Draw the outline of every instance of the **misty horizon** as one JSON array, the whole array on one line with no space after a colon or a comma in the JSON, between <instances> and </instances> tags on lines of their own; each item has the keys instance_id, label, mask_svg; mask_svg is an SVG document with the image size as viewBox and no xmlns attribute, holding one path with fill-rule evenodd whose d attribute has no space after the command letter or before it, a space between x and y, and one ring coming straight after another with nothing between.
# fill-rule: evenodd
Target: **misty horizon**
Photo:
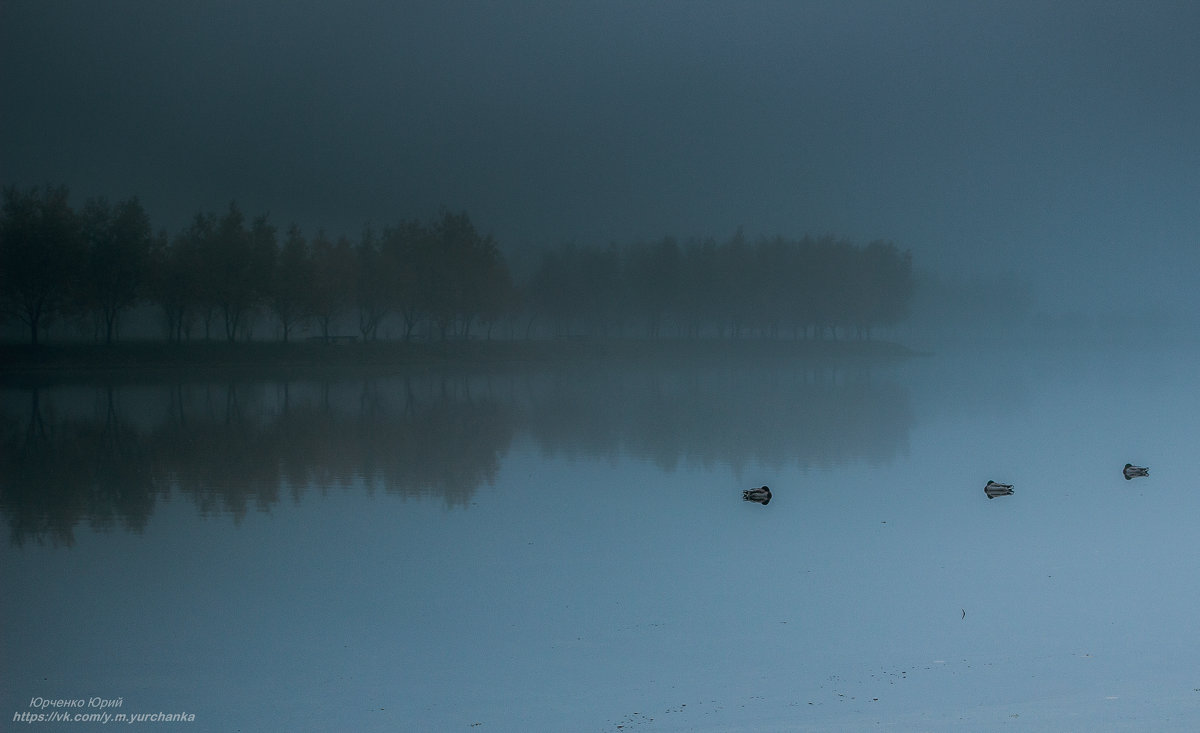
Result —
<instances>
[{"instance_id":1,"label":"misty horizon","mask_svg":"<svg viewBox=\"0 0 1200 733\"><path fill-rule=\"evenodd\" d=\"M56 340L116 342L123 332L137 340L160 337L176 342L197 339L197 323L203 321L202 340L289 340L289 334L324 339L470 338L473 329L489 338L565 336L722 337L870 338L873 333L926 344L944 339L1115 338L1123 334L1190 339L1194 316L1151 302L1124 309L1108 300L1089 309L1052 310L1026 273L1015 271L954 277L932 269L889 241L877 240L862 245L839 236L748 237L740 227L730 238L665 236L655 241L601 245L573 243L515 251L480 233L468 213L445 210L431 220L397 220L380 228L365 226L358 237L332 236L321 226L309 237L294 223L283 230L265 213L244 212L234 200L223 213L196 211L188 226L172 235L154 222L137 196L111 203L103 197L88 197L80 208L72 207L68 186L6 187L0 225L5 265L4 298L9 324L0 323L0 338L19 339L18 321L30 326L32 302L44 313L34 330ZM51 246L57 252L42 270L32 250ZM30 239L31 225L44 232Z\"/></svg>"},{"instance_id":2,"label":"misty horizon","mask_svg":"<svg viewBox=\"0 0 1200 733\"><path fill-rule=\"evenodd\" d=\"M1066 3L812 2L794 4L578 3L509 6L480 3L342 4L334 14L315 4L193 3L184 8L144 3L6 3L0 9L0 183L24 187L61 183L86 196L141 197L163 228L178 232L198 210L221 210L231 200L278 223L351 236L395 218L424 218L441 209L465 210L512 254L569 243L600 245L731 234L741 228L751 236L840 235L859 242L890 240L929 270L954 278L1014 272L1031 282L1040 308L1052 312L1196 310L1189 275L1200 267L1199 146L1192 130L1200 105L1190 71L1200 66L1200 51L1191 40L1200 12L1192 3Z\"/></svg>"}]
</instances>

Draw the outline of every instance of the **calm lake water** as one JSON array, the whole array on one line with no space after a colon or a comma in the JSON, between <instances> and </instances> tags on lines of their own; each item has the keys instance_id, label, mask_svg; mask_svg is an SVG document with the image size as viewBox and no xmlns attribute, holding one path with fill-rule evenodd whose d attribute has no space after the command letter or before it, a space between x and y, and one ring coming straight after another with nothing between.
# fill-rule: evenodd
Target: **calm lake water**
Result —
<instances>
[{"instance_id":1,"label":"calm lake water","mask_svg":"<svg viewBox=\"0 0 1200 733\"><path fill-rule=\"evenodd\" d=\"M956 350L888 363L807 363L783 358L557 366L284 380L201 379L6 387L0 391L0 489L7 542L2 543L2 719L17 729L21 713L189 714L194 723L143 722L172 730L542 731L925 730L1194 730L1200 727L1200 531L1200 495L1191 483L1200 466L1200 397L1195 350L1176 347L1136 351L1093 347L1022 352ZM768 507L741 501L741 490L768 484L775 495ZM988 500L982 489L988 479L1015 484L1015 495ZM1150 478L1123 480L1125 462L1151 466ZM73 722L32 729L81 731L100 725ZM85 708L39 707L59 699L85 701Z\"/></svg>"}]
</instances>

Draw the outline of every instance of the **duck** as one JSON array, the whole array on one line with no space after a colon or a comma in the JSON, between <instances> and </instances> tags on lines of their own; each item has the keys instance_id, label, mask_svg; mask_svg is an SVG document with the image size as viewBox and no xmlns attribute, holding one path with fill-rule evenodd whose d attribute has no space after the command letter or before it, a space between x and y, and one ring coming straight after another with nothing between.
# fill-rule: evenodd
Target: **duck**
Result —
<instances>
[{"instance_id":1,"label":"duck","mask_svg":"<svg viewBox=\"0 0 1200 733\"><path fill-rule=\"evenodd\" d=\"M985 487L985 492L988 498L992 499L998 496L1005 496L1014 494L1012 484L1004 484L989 480Z\"/></svg>"},{"instance_id":2,"label":"duck","mask_svg":"<svg viewBox=\"0 0 1200 733\"><path fill-rule=\"evenodd\" d=\"M1123 469L1124 479L1129 480L1135 477L1148 477L1148 468L1137 466L1127 463Z\"/></svg>"},{"instance_id":3,"label":"duck","mask_svg":"<svg viewBox=\"0 0 1200 733\"><path fill-rule=\"evenodd\" d=\"M743 491L743 500L748 501L756 502L766 506L773 496L768 486L763 486L760 488L756 488Z\"/></svg>"}]
</instances>

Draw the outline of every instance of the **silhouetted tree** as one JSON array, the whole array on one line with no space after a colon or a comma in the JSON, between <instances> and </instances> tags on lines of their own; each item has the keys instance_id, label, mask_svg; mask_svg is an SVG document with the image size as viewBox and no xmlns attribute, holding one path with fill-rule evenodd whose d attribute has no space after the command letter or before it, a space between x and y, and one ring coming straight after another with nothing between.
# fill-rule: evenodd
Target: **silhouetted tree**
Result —
<instances>
[{"instance_id":1,"label":"silhouetted tree","mask_svg":"<svg viewBox=\"0 0 1200 733\"><path fill-rule=\"evenodd\" d=\"M854 269L853 281L855 289L852 306L856 332L860 338L870 338L872 328L879 326L887 327L896 325L908 316L914 287L912 272L911 253L901 253L891 242L874 241L858 253L859 263Z\"/></svg>"},{"instance_id":2,"label":"silhouetted tree","mask_svg":"<svg viewBox=\"0 0 1200 733\"><path fill-rule=\"evenodd\" d=\"M652 337L660 337L663 321L678 310L681 269L681 259L679 246L673 237L666 237L653 245L632 248L627 255L627 264L631 295L634 303L645 323L646 335Z\"/></svg>"},{"instance_id":3,"label":"silhouetted tree","mask_svg":"<svg viewBox=\"0 0 1200 733\"><path fill-rule=\"evenodd\" d=\"M309 311L318 322L323 337L327 342L330 338L333 322L348 307L355 282L355 256L353 247L345 237L340 237L335 244L331 242L323 231L319 230L311 244L314 277L309 295Z\"/></svg>"},{"instance_id":4,"label":"silhouetted tree","mask_svg":"<svg viewBox=\"0 0 1200 733\"><path fill-rule=\"evenodd\" d=\"M717 250L716 263L720 273L721 290L717 296L721 303L725 306L732 336L736 338L741 336L743 331L753 320L754 309L752 295L755 289L755 273L751 271L752 249L739 228L733 237Z\"/></svg>"},{"instance_id":5,"label":"silhouetted tree","mask_svg":"<svg viewBox=\"0 0 1200 733\"><path fill-rule=\"evenodd\" d=\"M292 328L308 316L314 277L313 264L307 244L299 228L293 224L288 231L279 253L269 289L268 300L270 308L280 323L283 341L288 342Z\"/></svg>"},{"instance_id":6,"label":"silhouetted tree","mask_svg":"<svg viewBox=\"0 0 1200 733\"><path fill-rule=\"evenodd\" d=\"M482 325L487 327L487 338L491 338L492 327L502 319L511 314L515 305L515 293L510 272L506 261L493 242L483 254L481 265L475 274L479 281L474 285L474 305L476 317Z\"/></svg>"},{"instance_id":7,"label":"silhouetted tree","mask_svg":"<svg viewBox=\"0 0 1200 733\"><path fill-rule=\"evenodd\" d=\"M681 267L681 281L686 285L681 289L679 304L682 321L680 325L690 337L698 337L706 324L718 323L722 315L729 310L729 306L722 302L721 278L717 262L717 247L715 241L709 239L702 242L692 242L684 246Z\"/></svg>"},{"instance_id":8,"label":"silhouetted tree","mask_svg":"<svg viewBox=\"0 0 1200 733\"><path fill-rule=\"evenodd\" d=\"M201 295L202 275L201 250L197 240L211 230L211 219L198 214L188 229L180 233L168 243L165 233L160 234L151 255L150 297L162 309L166 334L169 341L181 341L189 337L195 317L205 308L211 309Z\"/></svg>"},{"instance_id":9,"label":"silhouetted tree","mask_svg":"<svg viewBox=\"0 0 1200 733\"><path fill-rule=\"evenodd\" d=\"M460 311L463 297L463 268L472 266L468 261L472 238L477 236L466 215L445 212L432 228L431 245L426 262L425 278L423 284L426 308L441 338L446 339Z\"/></svg>"},{"instance_id":10,"label":"silhouetted tree","mask_svg":"<svg viewBox=\"0 0 1200 733\"><path fill-rule=\"evenodd\" d=\"M39 331L50 319L67 311L76 295L84 249L79 218L69 205L67 188L46 186L22 191L15 187L5 187L0 212L0 309L29 326L31 345L39 344Z\"/></svg>"},{"instance_id":11,"label":"silhouetted tree","mask_svg":"<svg viewBox=\"0 0 1200 733\"><path fill-rule=\"evenodd\" d=\"M534 322L539 316L548 319L552 335L562 335L568 333L579 312L578 304L582 298L577 299L572 295L579 295L580 291L574 289L573 265L574 254L570 248L562 247L556 250L543 252L540 262L526 287L524 300L531 312L525 335L529 336Z\"/></svg>"},{"instance_id":12,"label":"silhouetted tree","mask_svg":"<svg viewBox=\"0 0 1200 733\"><path fill-rule=\"evenodd\" d=\"M611 333L621 334L626 327L636 306L631 301L631 290L621 252L614 243L605 247L589 248L577 251L577 260L573 265L568 285L575 291L574 299L578 310L577 315L585 330L590 333L606 336Z\"/></svg>"},{"instance_id":13,"label":"silhouetted tree","mask_svg":"<svg viewBox=\"0 0 1200 733\"><path fill-rule=\"evenodd\" d=\"M469 338L471 326L484 309L495 309L503 288L494 282L504 278L507 270L500 266L501 255L493 239L479 234L466 213L444 212L431 230L431 242L424 282L426 308L443 340L456 330L465 338Z\"/></svg>"},{"instance_id":14,"label":"silhouetted tree","mask_svg":"<svg viewBox=\"0 0 1200 733\"><path fill-rule=\"evenodd\" d=\"M245 224L245 216L235 203L231 203L225 214L218 220L212 237L207 240L210 246L205 255L206 272L205 289L223 316L225 334L228 341L234 341L240 321L253 302L254 292L246 261L249 239Z\"/></svg>"},{"instance_id":15,"label":"silhouetted tree","mask_svg":"<svg viewBox=\"0 0 1200 733\"><path fill-rule=\"evenodd\" d=\"M396 299L393 293L398 274L397 268L389 250L383 248L373 229L367 227L363 232L355 249L356 271L355 291L358 313L359 329L364 341L376 339L379 325L387 315Z\"/></svg>"},{"instance_id":16,"label":"silhouetted tree","mask_svg":"<svg viewBox=\"0 0 1200 733\"><path fill-rule=\"evenodd\" d=\"M248 249L245 256L246 260L247 277L252 295L250 307L247 312L244 327L249 334L251 321L270 295L278 254L276 228L270 224L267 215L263 214L256 217L250 227L248 234Z\"/></svg>"},{"instance_id":17,"label":"silhouetted tree","mask_svg":"<svg viewBox=\"0 0 1200 733\"><path fill-rule=\"evenodd\" d=\"M462 272L461 297L458 317L461 324L463 338L469 338L472 325L478 320L491 325L504 315L511 288L511 279L507 265L491 236L475 239Z\"/></svg>"},{"instance_id":18,"label":"silhouetted tree","mask_svg":"<svg viewBox=\"0 0 1200 733\"><path fill-rule=\"evenodd\" d=\"M81 281L82 306L98 315L103 324L105 344L111 344L116 334L116 326L121 313L148 295L148 284L153 236L149 217L136 196L112 206L103 198L88 200L81 213L83 235L87 248L87 277Z\"/></svg>"},{"instance_id":19,"label":"silhouetted tree","mask_svg":"<svg viewBox=\"0 0 1200 733\"><path fill-rule=\"evenodd\" d=\"M187 228L176 237L170 262L180 283L186 285L187 300L186 311L203 320L205 341L211 337L211 323L218 306L214 281L220 278L216 267L217 233L217 218L214 213L200 212L195 215Z\"/></svg>"},{"instance_id":20,"label":"silhouetted tree","mask_svg":"<svg viewBox=\"0 0 1200 733\"><path fill-rule=\"evenodd\" d=\"M245 225L245 216L234 201L216 224L213 236L204 240L209 246L205 253L204 290L223 315L226 338L230 342L234 341L254 308L263 297L268 286L276 248L274 227L268 223L265 216L257 217L249 230Z\"/></svg>"},{"instance_id":21,"label":"silhouetted tree","mask_svg":"<svg viewBox=\"0 0 1200 733\"><path fill-rule=\"evenodd\" d=\"M417 220L401 222L384 230L381 237L380 247L383 255L393 268L390 275L391 299L392 307L400 313L404 323L404 340L410 340L415 327L425 314L429 299L427 292L429 286L424 280L432 250L432 239L428 228Z\"/></svg>"}]
</instances>

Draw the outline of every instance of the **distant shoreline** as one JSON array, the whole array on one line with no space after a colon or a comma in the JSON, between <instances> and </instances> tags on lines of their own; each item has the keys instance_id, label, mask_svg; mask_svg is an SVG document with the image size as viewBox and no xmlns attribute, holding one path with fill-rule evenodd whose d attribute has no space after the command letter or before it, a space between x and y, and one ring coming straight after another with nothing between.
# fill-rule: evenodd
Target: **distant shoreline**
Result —
<instances>
[{"instance_id":1,"label":"distant shoreline","mask_svg":"<svg viewBox=\"0 0 1200 733\"><path fill-rule=\"evenodd\" d=\"M369 370L410 367L448 367L682 359L736 359L867 360L906 358L919 353L893 341L862 341L738 339L663 339L588 339L492 340L413 342L390 341L335 343L313 342L240 342L197 341L181 343L124 342L107 346L99 344L44 344L35 347L27 344L0 343L0 377L7 381L24 376L59 376L187 370L208 371L362 369Z\"/></svg>"}]
</instances>

